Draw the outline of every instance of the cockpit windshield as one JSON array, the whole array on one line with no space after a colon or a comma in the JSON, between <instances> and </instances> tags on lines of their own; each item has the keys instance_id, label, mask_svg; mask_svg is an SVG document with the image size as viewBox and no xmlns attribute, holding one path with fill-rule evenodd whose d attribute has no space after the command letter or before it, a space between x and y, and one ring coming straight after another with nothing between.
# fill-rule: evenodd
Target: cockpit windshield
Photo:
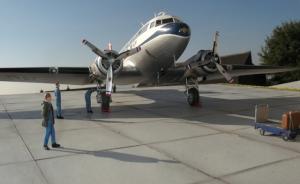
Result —
<instances>
[{"instance_id":1,"label":"cockpit windshield","mask_svg":"<svg viewBox=\"0 0 300 184\"><path fill-rule=\"evenodd\" d=\"M156 25L154 26L159 26L159 25L171 23L176 22L174 23L180 22L180 20L176 18L165 18L167 19L162 19L156 20Z\"/></svg>"},{"instance_id":2,"label":"cockpit windshield","mask_svg":"<svg viewBox=\"0 0 300 184\"><path fill-rule=\"evenodd\" d=\"M173 18L166 18L168 19L163 19L162 22L162 24L173 23L174 22Z\"/></svg>"}]
</instances>

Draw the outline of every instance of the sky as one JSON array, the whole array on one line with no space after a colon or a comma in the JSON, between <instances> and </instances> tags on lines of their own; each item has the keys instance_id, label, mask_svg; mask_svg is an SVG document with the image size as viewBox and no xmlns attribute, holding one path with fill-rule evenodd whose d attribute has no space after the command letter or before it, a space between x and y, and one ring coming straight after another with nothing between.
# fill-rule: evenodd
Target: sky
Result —
<instances>
[{"instance_id":1,"label":"sky","mask_svg":"<svg viewBox=\"0 0 300 184\"><path fill-rule=\"evenodd\" d=\"M138 30L142 24L153 18L154 14L162 11L178 16L190 26L192 31L191 41L183 55L179 60L184 60L191 56L201 49L211 49L213 36L215 31L220 31L220 53L224 55L251 50L255 61L260 60L257 55L267 36L271 34L272 30L283 22L293 20L300 20L300 0L184 0L143 0L47 0L0 0L0 67L31 67L52 66L87 67L96 56L90 50L81 44L81 39L86 38L100 48L106 48L108 43L111 42L115 50L119 51L123 46Z\"/></svg>"}]
</instances>

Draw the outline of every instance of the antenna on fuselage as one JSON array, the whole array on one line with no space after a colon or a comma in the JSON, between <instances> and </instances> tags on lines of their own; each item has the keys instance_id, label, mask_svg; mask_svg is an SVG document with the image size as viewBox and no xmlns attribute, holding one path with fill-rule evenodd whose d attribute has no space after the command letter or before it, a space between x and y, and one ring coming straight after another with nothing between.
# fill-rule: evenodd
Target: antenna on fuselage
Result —
<instances>
[{"instance_id":1,"label":"antenna on fuselage","mask_svg":"<svg viewBox=\"0 0 300 184\"><path fill-rule=\"evenodd\" d=\"M162 16L168 14L166 12L162 11L158 13L157 16Z\"/></svg>"}]
</instances>

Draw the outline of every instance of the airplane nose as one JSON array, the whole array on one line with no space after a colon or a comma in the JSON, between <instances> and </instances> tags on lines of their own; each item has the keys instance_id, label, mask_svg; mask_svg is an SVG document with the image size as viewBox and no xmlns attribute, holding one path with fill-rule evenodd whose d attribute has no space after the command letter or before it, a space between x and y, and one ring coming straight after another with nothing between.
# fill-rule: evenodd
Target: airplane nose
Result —
<instances>
[{"instance_id":1,"label":"airplane nose","mask_svg":"<svg viewBox=\"0 0 300 184\"><path fill-rule=\"evenodd\" d=\"M172 23L164 25L161 30L165 33L174 34L180 36L189 37L191 33L189 26L185 23L180 22L178 23Z\"/></svg>"}]
</instances>

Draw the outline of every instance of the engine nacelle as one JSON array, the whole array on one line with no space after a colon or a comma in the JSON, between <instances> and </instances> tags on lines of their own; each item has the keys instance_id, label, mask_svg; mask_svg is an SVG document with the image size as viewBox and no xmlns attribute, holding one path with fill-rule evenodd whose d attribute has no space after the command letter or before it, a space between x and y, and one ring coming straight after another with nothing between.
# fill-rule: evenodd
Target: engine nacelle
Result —
<instances>
[{"instance_id":1,"label":"engine nacelle","mask_svg":"<svg viewBox=\"0 0 300 184\"><path fill-rule=\"evenodd\" d=\"M106 79L107 71L108 70L110 65L109 60L110 58L114 59L117 58L118 54L116 51L110 50L106 50L103 52L108 55L109 59L98 57L95 60L90 66L89 68L90 72L90 76L92 79L93 80L97 79L100 80L104 80ZM113 74L115 75L120 72L123 68L123 64L121 60L114 60L113 65L112 63Z\"/></svg>"},{"instance_id":2,"label":"engine nacelle","mask_svg":"<svg viewBox=\"0 0 300 184\"><path fill-rule=\"evenodd\" d=\"M215 59L219 64L219 60L218 56L214 55L212 50L200 50L194 59L193 62L189 64L192 70L196 70L199 75L205 75L211 73L217 72L218 70L214 61Z\"/></svg>"}]
</instances>

